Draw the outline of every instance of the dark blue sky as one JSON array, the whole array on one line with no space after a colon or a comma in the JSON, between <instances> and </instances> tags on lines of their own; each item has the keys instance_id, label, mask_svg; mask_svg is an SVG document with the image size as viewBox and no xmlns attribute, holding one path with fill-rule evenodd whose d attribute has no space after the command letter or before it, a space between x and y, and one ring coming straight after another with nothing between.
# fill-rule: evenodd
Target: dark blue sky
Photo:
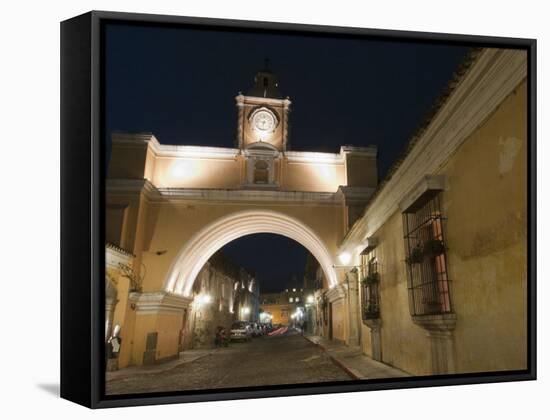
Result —
<instances>
[{"instance_id":1,"label":"dark blue sky","mask_svg":"<svg viewBox=\"0 0 550 420\"><path fill-rule=\"evenodd\" d=\"M292 100L290 147L294 150L327 151L338 152L340 145L377 145L379 153L379 177L383 177L468 51L465 47L348 38L227 31L209 31L187 28L170 28L113 25L106 26L105 71L106 93L106 134L116 130L153 132L161 143L234 147L236 131L235 95L246 92L252 85L254 74L263 67L264 59L269 57L271 70L278 75L281 93ZM264 290L282 289L282 283L294 273L302 274L306 251L286 238L275 239L273 235L256 235L243 238L228 245L224 249L231 258L256 270Z\"/></svg>"}]
</instances>

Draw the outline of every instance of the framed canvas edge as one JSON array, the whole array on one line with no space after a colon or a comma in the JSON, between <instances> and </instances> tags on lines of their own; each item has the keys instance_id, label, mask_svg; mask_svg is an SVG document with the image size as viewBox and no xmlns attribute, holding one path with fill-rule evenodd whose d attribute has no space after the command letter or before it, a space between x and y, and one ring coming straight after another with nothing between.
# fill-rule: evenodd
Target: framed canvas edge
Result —
<instances>
[{"instance_id":1,"label":"framed canvas edge","mask_svg":"<svg viewBox=\"0 0 550 420\"><path fill-rule=\"evenodd\" d=\"M91 216L90 249L91 254L90 281L90 300L79 303L89 309L91 320L88 330L91 344L89 365L90 375L89 394L89 399L77 400L68 395L63 395L63 372L61 373L62 383L62 397L91 408L99 408L239 399L274 397L426 387L475 384L532 380L536 379L536 62L536 39L515 38L376 29L223 19L99 11L92 11L80 16L88 16L90 20L90 102L90 160L92 168L90 175ZM101 277L104 265L104 222L101 218L104 193L104 176L102 164L102 137L100 129L101 111L101 24L108 21L125 21L137 24L180 24L225 28L303 32L331 35L339 34L380 37L391 39L407 38L413 41L451 43L456 42L494 47L519 48L528 50L528 133L529 143L528 198L529 210L528 233L528 331L528 368L524 371L483 372L474 374L417 377L394 380L359 381L350 384L326 385L320 384L281 388L259 387L252 389L243 388L238 390L214 390L173 395L105 396L103 394L104 385L100 367L103 361L101 332L102 286ZM62 338L62 354L70 351ZM61 120L63 126L64 111L62 105ZM61 242L61 249L66 248L68 244ZM62 312L62 321L68 314ZM62 191L62 213L64 196Z\"/></svg>"}]
</instances>

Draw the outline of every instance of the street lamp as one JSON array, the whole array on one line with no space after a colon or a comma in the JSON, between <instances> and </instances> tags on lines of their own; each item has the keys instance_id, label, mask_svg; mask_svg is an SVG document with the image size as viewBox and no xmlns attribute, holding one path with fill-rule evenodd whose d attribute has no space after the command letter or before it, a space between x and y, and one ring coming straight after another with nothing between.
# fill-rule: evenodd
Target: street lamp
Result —
<instances>
[{"instance_id":1,"label":"street lamp","mask_svg":"<svg viewBox=\"0 0 550 420\"><path fill-rule=\"evenodd\" d=\"M348 252L344 252L340 254L338 258L342 264L347 265L351 260L351 254L348 253Z\"/></svg>"},{"instance_id":2,"label":"street lamp","mask_svg":"<svg viewBox=\"0 0 550 420\"><path fill-rule=\"evenodd\" d=\"M201 305L210 303L212 300L212 296L208 294L197 295L197 303Z\"/></svg>"}]
</instances>

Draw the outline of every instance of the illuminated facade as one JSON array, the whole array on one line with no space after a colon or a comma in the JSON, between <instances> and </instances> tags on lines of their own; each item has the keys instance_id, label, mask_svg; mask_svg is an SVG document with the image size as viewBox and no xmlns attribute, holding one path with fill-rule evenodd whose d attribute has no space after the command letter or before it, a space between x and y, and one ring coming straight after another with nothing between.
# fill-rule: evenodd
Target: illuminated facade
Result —
<instances>
[{"instance_id":1,"label":"illuminated facade","mask_svg":"<svg viewBox=\"0 0 550 420\"><path fill-rule=\"evenodd\" d=\"M260 295L260 307L263 312L269 314L271 317L271 322L274 324L291 325L293 322L292 315L300 308L305 311L306 306L309 306L313 301L313 296L312 291L302 288L294 288L290 287L279 293L268 293Z\"/></svg>"},{"instance_id":2,"label":"illuminated facade","mask_svg":"<svg viewBox=\"0 0 550 420\"><path fill-rule=\"evenodd\" d=\"M177 355L183 315L194 302L193 287L202 267L216 251L236 238L253 233L274 233L293 239L303 245L319 262L326 278L326 288L335 287L342 279L341 269L336 269L338 246L377 186L376 147L341 146L339 153L296 152L289 148L289 129L291 101L279 95L277 79L272 73L264 71L256 75L254 86L246 95L240 94L236 97L237 119L236 148L163 145L151 134L113 133L111 155L106 186L106 240L132 255L132 269L140 275L141 291L132 295L132 300L122 304L119 316L113 321L122 326L121 333L123 340L120 357L120 366L154 363Z\"/></svg>"},{"instance_id":3,"label":"illuminated facade","mask_svg":"<svg viewBox=\"0 0 550 420\"><path fill-rule=\"evenodd\" d=\"M354 332L365 354L416 375L518 370L527 368L527 139L527 52L515 50L483 49L474 55L468 69L453 83L454 89L441 103L438 110L412 141L407 154L393 169L387 179L368 204L363 215L347 234L340 247L340 255L346 255L354 269L347 271L347 288L338 286L321 296L339 293L356 304L360 328ZM356 289L358 297L348 292ZM333 331L338 321L332 319Z\"/></svg>"},{"instance_id":4,"label":"illuminated facade","mask_svg":"<svg viewBox=\"0 0 550 420\"><path fill-rule=\"evenodd\" d=\"M379 186L376 174L376 147L342 146L339 153L295 152L289 146L290 99L280 97L275 76L268 72L259 72L252 90L236 97L238 129L234 148L161 145L152 134L114 134L107 186L107 240L117 246L107 250L107 327L122 324L120 366L154 363L177 354L183 314L194 304L193 288L205 263L221 247L239 237L256 233L275 233L295 240L307 248L316 262L308 271L308 284L313 283L312 332L350 346L359 346L365 354L415 375L524 369L527 362L527 57L523 51L484 49L477 51L434 114L411 140L406 152ZM117 260L128 266L123 273L113 271L109 261ZM269 305L296 305L296 302L266 303L261 308L269 312ZM139 292L128 293L137 278L141 283ZM113 299L119 300L114 311L108 312ZM288 323L290 309L280 323Z\"/></svg>"}]
</instances>

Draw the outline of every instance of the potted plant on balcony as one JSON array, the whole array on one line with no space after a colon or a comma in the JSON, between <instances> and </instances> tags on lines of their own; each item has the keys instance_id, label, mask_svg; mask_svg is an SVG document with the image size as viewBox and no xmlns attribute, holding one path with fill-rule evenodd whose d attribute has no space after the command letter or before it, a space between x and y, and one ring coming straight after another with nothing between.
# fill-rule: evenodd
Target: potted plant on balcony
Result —
<instances>
[{"instance_id":1,"label":"potted plant on balcony","mask_svg":"<svg viewBox=\"0 0 550 420\"><path fill-rule=\"evenodd\" d=\"M379 281L379 273L377 272L372 272L367 275L367 276L363 278L362 283L367 285L375 283Z\"/></svg>"},{"instance_id":2,"label":"potted plant on balcony","mask_svg":"<svg viewBox=\"0 0 550 420\"><path fill-rule=\"evenodd\" d=\"M440 239L433 239L426 241L424 244L424 254L429 255L434 257L443 254L445 251L445 246L442 240Z\"/></svg>"},{"instance_id":3,"label":"potted plant on balcony","mask_svg":"<svg viewBox=\"0 0 550 420\"><path fill-rule=\"evenodd\" d=\"M414 264L418 264L422 262L424 255L423 251L420 245L421 244L418 244L410 250L409 254L406 259L407 264L411 265Z\"/></svg>"},{"instance_id":4,"label":"potted plant on balcony","mask_svg":"<svg viewBox=\"0 0 550 420\"><path fill-rule=\"evenodd\" d=\"M369 302L364 308L363 313L363 318L365 319L369 319L378 318L379 315L377 307L375 304Z\"/></svg>"}]
</instances>

